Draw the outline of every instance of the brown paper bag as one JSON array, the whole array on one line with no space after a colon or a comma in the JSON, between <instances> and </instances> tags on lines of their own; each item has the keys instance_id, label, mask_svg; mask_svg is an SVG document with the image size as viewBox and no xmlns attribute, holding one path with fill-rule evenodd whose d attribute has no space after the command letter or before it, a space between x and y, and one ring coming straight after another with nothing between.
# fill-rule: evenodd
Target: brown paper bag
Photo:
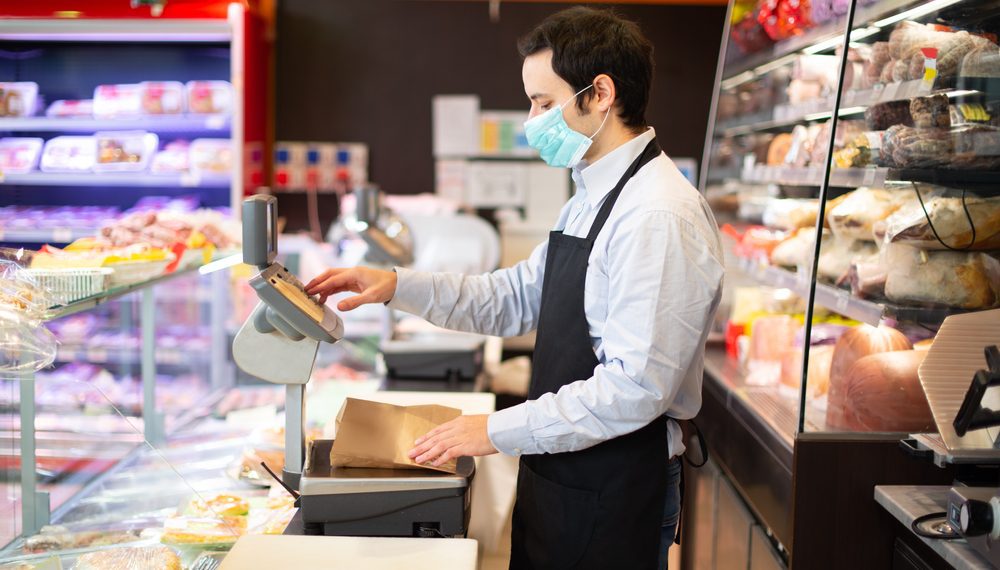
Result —
<instances>
[{"instance_id":1,"label":"brown paper bag","mask_svg":"<svg viewBox=\"0 0 1000 570\"><path fill-rule=\"evenodd\" d=\"M438 405L399 406L351 398L347 398L337 418L336 434L329 458L332 466L375 468L425 468L455 474L457 461L452 460L438 467L417 464L406 455L414 446L414 441L436 427L461 415L461 410Z\"/></svg>"}]
</instances>

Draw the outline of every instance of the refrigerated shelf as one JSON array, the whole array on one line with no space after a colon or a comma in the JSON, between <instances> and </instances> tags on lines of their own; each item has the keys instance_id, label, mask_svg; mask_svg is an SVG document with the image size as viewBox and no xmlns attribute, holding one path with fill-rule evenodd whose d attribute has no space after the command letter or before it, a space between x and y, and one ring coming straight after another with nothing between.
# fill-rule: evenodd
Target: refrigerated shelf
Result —
<instances>
[{"instance_id":1,"label":"refrigerated shelf","mask_svg":"<svg viewBox=\"0 0 1000 570\"><path fill-rule=\"evenodd\" d=\"M230 130L230 118L226 115L161 115L129 118L61 118L37 117L0 118L0 132L48 132L71 133L88 133L111 130L142 130L158 133L183 133L215 135L228 135Z\"/></svg>"},{"instance_id":2,"label":"refrigerated shelf","mask_svg":"<svg viewBox=\"0 0 1000 570\"><path fill-rule=\"evenodd\" d=\"M23 174L8 174L0 176L0 184L9 185L48 186L111 187L183 188L229 189L231 184L230 176L201 176L193 174L166 174L160 175L145 173L60 173L31 172Z\"/></svg>"}]
</instances>

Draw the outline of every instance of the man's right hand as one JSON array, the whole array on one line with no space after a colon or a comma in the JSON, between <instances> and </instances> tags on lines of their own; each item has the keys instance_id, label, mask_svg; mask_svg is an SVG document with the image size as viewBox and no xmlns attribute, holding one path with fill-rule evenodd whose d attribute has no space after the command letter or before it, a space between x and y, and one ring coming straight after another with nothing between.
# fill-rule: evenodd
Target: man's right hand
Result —
<instances>
[{"instance_id":1,"label":"man's right hand","mask_svg":"<svg viewBox=\"0 0 1000 570\"><path fill-rule=\"evenodd\" d=\"M395 294L397 283L397 275L395 271L386 271L363 267L352 268L332 268L325 271L307 284L305 290L307 294L319 294L321 303L325 303L329 296L346 291L350 291L359 294L340 301L336 307L341 311L350 311L363 304L376 303L385 303L391 300Z\"/></svg>"}]
</instances>

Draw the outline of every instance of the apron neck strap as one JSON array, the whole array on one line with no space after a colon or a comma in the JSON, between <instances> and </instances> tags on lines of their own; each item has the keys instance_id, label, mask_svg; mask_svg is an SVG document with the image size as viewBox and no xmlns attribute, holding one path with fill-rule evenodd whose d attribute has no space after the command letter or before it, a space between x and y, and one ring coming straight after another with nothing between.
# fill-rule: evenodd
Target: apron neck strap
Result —
<instances>
[{"instance_id":1,"label":"apron neck strap","mask_svg":"<svg viewBox=\"0 0 1000 570\"><path fill-rule=\"evenodd\" d=\"M622 190L626 184L642 167L653 159L660 155L661 150L654 136L646 146L642 152L629 167L604 201L588 233L587 239L593 241L598 236L609 216Z\"/></svg>"}]
</instances>

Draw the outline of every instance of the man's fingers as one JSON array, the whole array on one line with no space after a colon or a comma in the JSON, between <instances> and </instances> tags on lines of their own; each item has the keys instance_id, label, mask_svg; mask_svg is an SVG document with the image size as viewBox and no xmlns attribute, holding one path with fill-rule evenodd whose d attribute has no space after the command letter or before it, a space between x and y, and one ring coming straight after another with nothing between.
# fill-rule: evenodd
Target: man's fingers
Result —
<instances>
[{"instance_id":1,"label":"man's fingers","mask_svg":"<svg viewBox=\"0 0 1000 570\"><path fill-rule=\"evenodd\" d=\"M453 420L438 426L434 428L426 434L420 437L415 440L414 444L419 445L424 442L440 434L442 434L448 431L453 427L452 424Z\"/></svg>"},{"instance_id":2,"label":"man's fingers","mask_svg":"<svg viewBox=\"0 0 1000 570\"><path fill-rule=\"evenodd\" d=\"M364 304L376 302L374 294L372 294L370 290L366 290L364 293L350 297L339 302L337 307L341 311L350 311Z\"/></svg>"},{"instance_id":3,"label":"man's fingers","mask_svg":"<svg viewBox=\"0 0 1000 570\"><path fill-rule=\"evenodd\" d=\"M452 459L462 456L463 454L461 445L457 445L449 448L436 459L432 464L435 467L439 467Z\"/></svg>"},{"instance_id":4,"label":"man's fingers","mask_svg":"<svg viewBox=\"0 0 1000 570\"><path fill-rule=\"evenodd\" d=\"M433 446L430 450L417 457L414 461L419 464L424 464L442 455L446 450L450 448L450 444L447 442L439 442Z\"/></svg>"},{"instance_id":5,"label":"man's fingers","mask_svg":"<svg viewBox=\"0 0 1000 570\"><path fill-rule=\"evenodd\" d=\"M347 270L329 270L306 285L305 289L308 294L313 294L317 292L325 292L330 293L332 289L340 287L341 288L351 284L355 279L353 275Z\"/></svg>"},{"instance_id":6,"label":"man's fingers","mask_svg":"<svg viewBox=\"0 0 1000 570\"><path fill-rule=\"evenodd\" d=\"M322 282L334 276L344 272L347 269L336 268L332 268L323 272L319 275L311 280L305 287L307 291Z\"/></svg>"}]
</instances>

